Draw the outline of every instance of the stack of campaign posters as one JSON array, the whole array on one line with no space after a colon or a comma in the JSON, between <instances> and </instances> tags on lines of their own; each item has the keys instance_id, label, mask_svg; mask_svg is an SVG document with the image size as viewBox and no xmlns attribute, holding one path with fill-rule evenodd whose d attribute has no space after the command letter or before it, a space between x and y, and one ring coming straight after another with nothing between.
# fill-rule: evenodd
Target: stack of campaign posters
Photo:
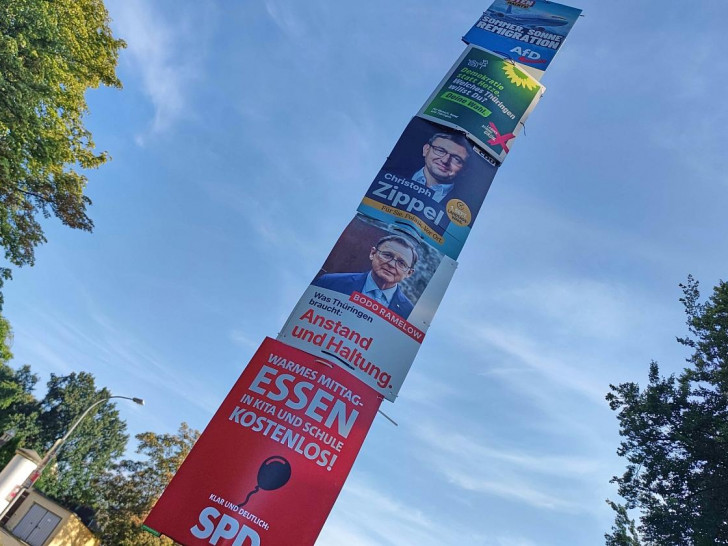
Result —
<instances>
[{"instance_id":1,"label":"stack of campaign posters","mask_svg":"<svg viewBox=\"0 0 728 546\"><path fill-rule=\"evenodd\" d=\"M266 338L144 523L146 530L167 536L184 545L253 546L312 546L336 500L383 398L394 402L455 271L458 258L494 178L528 116L545 90L538 80L581 11L544 0L496 0L464 38L469 45L406 128L365 193L355 213L284 324L277 340Z\"/></svg>"}]
</instances>

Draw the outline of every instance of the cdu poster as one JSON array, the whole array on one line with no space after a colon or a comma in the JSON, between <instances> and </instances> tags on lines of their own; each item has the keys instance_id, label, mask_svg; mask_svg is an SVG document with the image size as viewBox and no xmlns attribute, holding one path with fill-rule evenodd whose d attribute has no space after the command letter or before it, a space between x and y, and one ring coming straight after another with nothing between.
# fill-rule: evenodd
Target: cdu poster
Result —
<instances>
[{"instance_id":1,"label":"cdu poster","mask_svg":"<svg viewBox=\"0 0 728 546\"><path fill-rule=\"evenodd\" d=\"M312 546L316 539L342 487L381 402L381 396L339 368L320 361L315 357L271 339L266 338L214 416L143 524L148 531L167 536L186 546L208 545L225 546Z\"/></svg>"},{"instance_id":2,"label":"cdu poster","mask_svg":"<svg viewBox=\"0 0 728 546\"><path fill-rule=\"evenodd\" d=\"M391 153L366 193L358 209L363 214L387 222L396 222L407 225L431 246L455 260L460 253L497 171L497 162L471 143L463 133L414 117L400 137Z\"/></svg>"}]
</instances>

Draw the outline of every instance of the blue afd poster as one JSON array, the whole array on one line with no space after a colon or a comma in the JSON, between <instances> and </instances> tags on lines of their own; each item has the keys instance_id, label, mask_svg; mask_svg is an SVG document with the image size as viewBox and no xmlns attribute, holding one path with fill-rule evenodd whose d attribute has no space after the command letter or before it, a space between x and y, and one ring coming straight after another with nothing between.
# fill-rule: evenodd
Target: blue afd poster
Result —
<instances>
[{"instance_id":1,"label":"blue afd poster","mask_svg":"<svg viewBox=\"0 0 728 546\"><path fill-rule=\"evenodd\" d=\"M544 0L495 0L481 18L463 38L466 43L476 45L505 56L518 63L542 73L548 66L581 13L580 9Z\"/></svg>"}]
</instances>

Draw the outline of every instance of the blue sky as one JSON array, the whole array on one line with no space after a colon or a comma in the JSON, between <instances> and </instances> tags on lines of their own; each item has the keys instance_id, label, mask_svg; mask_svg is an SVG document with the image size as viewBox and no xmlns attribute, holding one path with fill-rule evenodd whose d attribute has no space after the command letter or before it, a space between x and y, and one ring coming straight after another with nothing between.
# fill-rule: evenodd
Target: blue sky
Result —
<instances>
[{"instance_id":1,"label":"blue sky","mask_svg":"<svg viewBox=\"0 0 728 546\"><path fill-rule=\"evenodd\" d=\"M324 546L422 545L549 546L601 544L613 518L603 499L617 496L608 479L624 468L616 454L617 424L604 399L609 383L646 380L649 360L656 359L667 373L681 370L688 352L673 340L685 332L678 285L691 272L707 291L726 273L728 166L728 105L722 98L728 75L721 53L726 7L717 0L682 3L581 0L584 13L541 82L548 88L495 180L460 259L458 269L396 403L382 407L400 426L378 417L317 545ZM16 271L5 291L4 313L14 326L16 364L30 363L41 376L87 370L114 393L146 398L147 407L118 404L131 432L173 432L182 420L202 430L264 336L274 337L344 227L403 129L462 51L461 38L489 4L466 0L453 4L430 0L357 3L280 0L225 2L107 0L116 34L128 41L117 69L125 89L91 91L88 122L99 149L110 151L113 161L88 175L95 234L72 232L53 220L44 222L49 242L37 251L37 266Z\"/></svg>"}]
</instances>

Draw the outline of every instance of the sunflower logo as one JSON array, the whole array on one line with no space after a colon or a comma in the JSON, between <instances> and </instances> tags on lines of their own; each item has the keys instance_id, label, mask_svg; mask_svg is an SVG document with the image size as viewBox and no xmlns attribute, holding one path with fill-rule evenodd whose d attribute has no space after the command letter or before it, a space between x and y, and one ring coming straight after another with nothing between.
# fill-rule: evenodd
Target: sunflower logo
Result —
<instances>
[{"instance_id":1,"label":"sunflower logo","mask_svg":"<svg viewBox=\"0 0 728 546\"><path fill-rule=\"evenodd\" d=\"M504 62L502 66L502 69L510 82L517 86L521 86L528 90L532 90L537 88L538 84L522 70L518 69L514 63Z\"/></svg>"}]
</instances>

